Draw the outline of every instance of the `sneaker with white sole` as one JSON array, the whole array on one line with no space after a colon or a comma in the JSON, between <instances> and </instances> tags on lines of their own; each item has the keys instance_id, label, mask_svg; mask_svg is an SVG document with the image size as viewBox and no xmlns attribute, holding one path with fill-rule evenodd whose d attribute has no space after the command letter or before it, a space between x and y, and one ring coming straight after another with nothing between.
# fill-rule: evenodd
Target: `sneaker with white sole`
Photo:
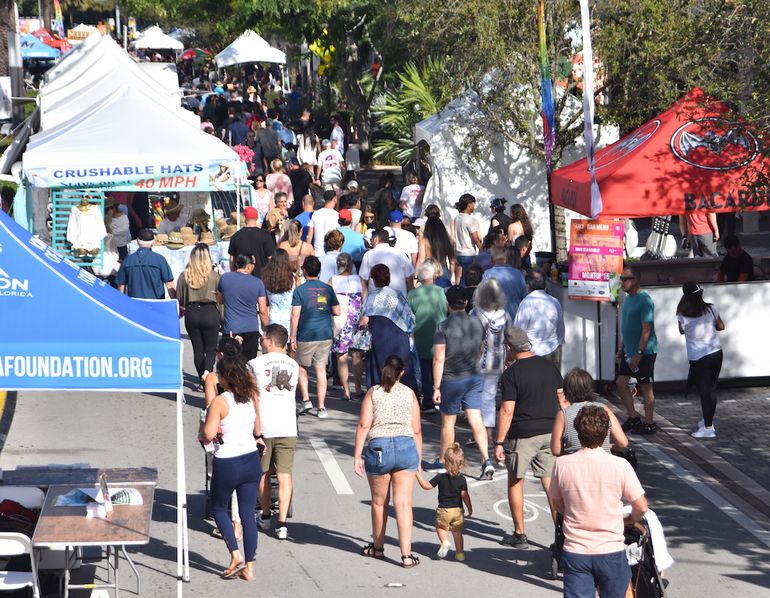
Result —
<instances>
[{"instance_id":1,"label":"sneaker with white sole","mask_svg":"<svg viewBox=\"0 0 770 598\"><path fill-rule=\"evenodd\" d=\"M304 401L298 406L297 410L297 414L300 415L307 413L312 409L312 403L309 401Z\"/></svg>"},{"instance_id":2,"label":"sneaker with white sole","mask_svg":"<svg viewBox=\"0 0 770 598\"><path fill-rule=\"evenodd\" d=\"M443 463L438 458L431 463L426 464L424 468L427 471L431 471L435 473L446 473L446 469Z\"/></svg>"},{"instance_id":3,"label":"sneaker with white sole","mask_svg":"<svg viewBox=\"0 0 770 598\"><path fill-rule=\"evenodd\" d=\"M700 429L705 428L705 422L702 418L697 424L699 430ZM712 427L716 432L716 428L712 421Z\"/></svg>"},{"instance_id":4,"label":"sneaker with white sole","mask_svg":"<svg viewBox=\"0 0 770 598\"><path fill-rule=\"evenodd\" d=\"M317 417L323 419L328 417L327 409L323 408L319 408L317 411Z\"/></svg>"},{"instance_id":5,"label":"sneaker with white sole","mask_svg":"<svg viewBox=\"0 0 770 598\"><path fill-rule=\"evenodd\" d=\"M493 464L492 460L488 459L483 462L482 465L480 479L484 479L489 480L493 479L495 468L494 464Z\"/></svg>"},{"instance_id":6,"label":"sneaker with white sole","mask_svg":"<svg viewBox=\"0 0 770 598\"><path fill-rule=\"evenodd\" d=\"M450 550L451 546L450 542L447 540L441 543L439 550L438 548L437 554L438 558L443 559L447 556Z\"/></svg>"},{"instance_id":7,"label":"sneaker with white sole","mask_svg":"<svg viewBox=\"0 0 770 598\"><path fill-rule=\"evenodd\" d=\"M269 531L271 526L271 517L265 518L264 519L261 515L257 519L257 521L258 527L264 531Z\"/></svg>"},{"instance_id":8,"label":"sneaker with white sole","mask_svg":"<svg viewBox=\"0 0 770 598\"><path fill-rule=\"evenodd\" d=\"M690 435L694 438L702 439L709 438L716 438L716 431L714 427L705 427L700 427L700 428Z\"/></svg>"},{"instance_id":9,"label":"sneaker with white sole","mask_svg":"<svg viewBox=\"0 0 770 598\"><path fill-rule=\"evenodd\" d=\"M280 526L276 528L276 537L280 540L284 540L288 539L288 530L286 526L284 525L278 525Z\"/></svg>"}]
</instances>

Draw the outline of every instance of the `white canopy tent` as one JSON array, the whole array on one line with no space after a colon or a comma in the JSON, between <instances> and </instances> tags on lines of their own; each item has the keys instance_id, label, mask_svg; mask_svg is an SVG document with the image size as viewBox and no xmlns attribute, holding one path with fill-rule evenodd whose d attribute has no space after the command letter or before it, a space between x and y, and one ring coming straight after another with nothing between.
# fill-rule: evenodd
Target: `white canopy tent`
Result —
<instances>
[{"instance_id":1,"label":"white canopy tent","mask_svg":"<svg viewBox=\"0 0 770 598\"><path fill-rule=\"evenodd\" d=\"M203 178L208 178L210 165L240 163L237 154L217 138L189 125L180 114L165 109L139 89L127 86L118 90L92 109L51 129L32 136L23 158L24 175L35 187L51 187L62 186L63 173L67 171L82 171L83 187L102 180L101 170L130 167L135 176L137 169L155 175L163 175L169 165L191 168L171 171L167 173L202 177L195 187L206 187ZM193 170L195 165L201 165L200 170Z\"/></svg>"},{"instance_id":2,"label":"white canopy tent","mask_svg":"<svg viewBox=\"0 0 770 598\"><path fill-rule=\"evenodd\" d=\"M51 68L47 70L44 76L44 81L47 83L57 77L75 67L81 59L89 55L91 49L100 43L103 37L97 30L79 44L71 47L71 49L62 55L61 59Z\"/></svg>"},{"instance_id":3,"label":"white canopy tent","mask_svg":"<svg viewBox=\"0 0 770 598\"><path fill-rule=\"evenodd\" d=\"M463 193L470 193L477 198L476 214L484 223L481 229L485 235L491 215L490 201L497 196L508 200L507 207L520 202L527 211L535 231L533 251L549 251L551 243L546 169L542 159L534 157L527 149L504 140L490 140L488 154L474 161L465 141L471 128L483 126L484 115L478 107L479 97L475 91L467 91L444 107L440 112L418 123L414 131L415 143L424 142L429 145L431 178L427 182L423 205L436 204L441 208L444 218L453 219L458 212L453 207ZM597 146L601 147L618 139L618 127L598 127ZM576 145L565 150L563 161L569 163L583 153L581 135ZM565 122L574 112L583 110L580 100L569 98L562 116Z\"/></svg>"},{"instance_id":4,"label":"white canopy tent","mask_svg":"<svg viewBox=\"0 0 770 598\"><path fill-rule=\"evenodd\" d=\"M284 52L272 46L253 30L247 30L214 58L218 68L248 63L272 63L286 65L286 56Z\"/></svg>"},{"instance_id":5,"label":"white canopy tent","mask_svg":"<svg viewBox=\"0 0 770 598\"><path fill-rule=\"evenodd\" d=\"M143 31L138 39L131 43L137 49L168 49L178 51L182 51L184 48L182 42L166 34L157 26L151 26Z\"/></svg>"},{"instance_id":6,"label":"white canopy tent","mask_svg":"<svg viewBox=\"0 0 770 598\"><path fill-rule=\"evenodd\" d=\"M199 126L199 119L193 114L181 108L179 96L143 72L139 66L110 38L104 37L100 43L92 48L91 52L76 63L71 70L61 74L42 86L40 91L39 102L41 109L41 129L48 130L97 107L123 87L133 87L141 91L164 108L178 114L192 126Z\"/></svg>"}]
</instances>

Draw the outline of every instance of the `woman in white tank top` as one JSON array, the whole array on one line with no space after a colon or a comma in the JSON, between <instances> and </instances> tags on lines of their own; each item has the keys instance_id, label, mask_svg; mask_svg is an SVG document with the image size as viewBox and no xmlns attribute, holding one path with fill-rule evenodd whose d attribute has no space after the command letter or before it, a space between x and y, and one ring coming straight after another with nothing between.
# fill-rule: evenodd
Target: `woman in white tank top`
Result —
<instances>
[{"instance_id":1,"label":"woman in white tank top","mask_svg":"<svg viewBox=\"0 0 770 598\"><path fill-rule=\"evenodd\" d=\"M257 543L257 532L254 514L262 471L258 443L263 447L259 415L257 386L252 371L243 357L239 356L224 357L217 363L217 375L224 392L216 397L208 407L203 432L206 441L216 441L219 445L213 460L211 487L212 509L217 526L221 533L231 556L230 564L222 575L227 578L237 576L249 581L254 580L253 567ZM227 504L233 491L237 494L239 511L241 518L244 549L242 554L239 549L232 523L227 511Z\"/></svg>"}]
</instances>

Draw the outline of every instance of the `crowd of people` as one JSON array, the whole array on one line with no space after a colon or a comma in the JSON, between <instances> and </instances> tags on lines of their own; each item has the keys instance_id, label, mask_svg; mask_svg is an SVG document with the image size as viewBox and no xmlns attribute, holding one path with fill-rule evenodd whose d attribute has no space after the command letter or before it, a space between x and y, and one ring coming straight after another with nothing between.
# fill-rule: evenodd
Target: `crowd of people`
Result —
<instances>
[{"instance_id":1,"label":"crowd of people","mask_svg":"<svg viewBox=\"0 0 770 598\"><path fill-rule=\"evenodd\" d=\"M134 297L176 296L193 348L194 368L207 400L199 434L210 458L213 515L231 558L222 575L252 580L257 529L270 530L282 541L291 537L287 523L298 416L329 417L328 387L339 386L344 401L362 400L354 444L354 473L367 478L371 491L372 541L360 550L365 557L384 558L388 503L393 500L403 567L421 564L411 545L413 486L439 491L435 522L439 558L465 559L463 527L473 508L464 472L473 460L465 451L478 451L478 479L492 479L503 467L507 476L507 495L514 526L500 541L520 550L529 547L524 518L524 479L530 470L542 485L565 539L562 560L566 588L576 595L623 596L628 585L628 566L623 555L623 524L638 522L647 509L644 492L629 462L610 454L627 448L629 434L655 434L653 383L656 346L653 300L642 290L640 273L630 264L620 277L624 295L617 358L617 389L628 416L623 423L596 397L594 380L583 369L560 373L565 331L561 304L546 291L547 274L529 259L535 231L520 203L508 210L503 197L492 200L489 229L483 233L474 195L460 196L452 219L436 204L423 205L424 188L412 172L399 192L392 173L383 174L372 197L345 163L346 132L339 118L332 118L329 139L316 137L310 113L282 99L269 76L255 71L252 78L217 86L197 107L206 129L226 141L251 147L252 201L242 211L242 226L229 241L229 268L221 272L204 242L194 246L187 268L176 282L152 250L153 236L149 229L138 232L139 250L125 258L117 284ZM701 286L687 282L676 313L691 365L690 381L701 395L704 416L693 437L714 438L715 388L723 356L716 332L725 329L717 308L703 300ZM423 452L421 420L440 417L440 448L434 456ZM644 415L637 413L629 384L634 378L644 398ZM471 430L470 438L458 443L455 430L461 413ZM271 475L278 481L278 506L271 502ZM742 268L740 244L734 250L732 270ZM625 518L619 507L623 498L632 506ZM281 122L298 113L294 128Z\"/></svg>"}]
</instances>

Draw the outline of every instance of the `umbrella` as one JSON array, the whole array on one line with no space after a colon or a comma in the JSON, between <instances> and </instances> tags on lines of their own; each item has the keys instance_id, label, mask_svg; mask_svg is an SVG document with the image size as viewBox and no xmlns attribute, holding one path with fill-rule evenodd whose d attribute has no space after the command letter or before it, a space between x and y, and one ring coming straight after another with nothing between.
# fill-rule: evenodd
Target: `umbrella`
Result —
<instances>
[{"instance_id":1,"label":"umbrella","mask_svg":"<svg viewBox=\"0 0 770 598\"><path fill-rule=\"evenodd\" d=\"M756 189L756 182L764 180L770 171L770 165L761 151L761 143L749 124L734 116L727 105L705 95L702 90L695 88L670 108L617 142L596 152L594 162L603 204L601 217L625 217L636 218L690 213L694 211L731 212L746 210L767 210L770 205L770 196L765 189ZM591 178L585 158L552 172L550 197L553 203L587 215L591 213Z\"/></svg>"},{"instance_id":2,"label":"umbrella","mask_svg":"<svg viewBox=\"0 0 770 598\"><path fill-rule=\"evenodd\" d=\"M189 48L181 54L180 58L184 60L203 59L212 55L210 52L204 49L200 48Z\"/></svg>"}]
</instances>

